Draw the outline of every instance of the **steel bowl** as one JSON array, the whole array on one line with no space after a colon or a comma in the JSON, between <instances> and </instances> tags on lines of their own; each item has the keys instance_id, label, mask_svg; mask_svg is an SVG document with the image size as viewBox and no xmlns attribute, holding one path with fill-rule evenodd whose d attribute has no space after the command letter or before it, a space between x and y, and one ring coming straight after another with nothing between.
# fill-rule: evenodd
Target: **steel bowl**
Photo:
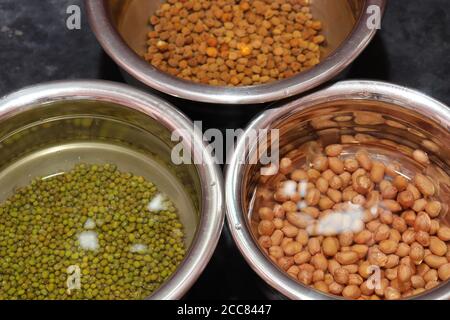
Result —
<instances>
[{"instance_id":1,"label":"steel bowl","mask_svg":"<svg viewBox=\"0 0 450 320\"><path fill-rule=\"evenodd\" d=\"M318 86L331 79L347 67L363 50L370 42L377 30L369 27L368 21L373 15L372 6L378 6L380 14L384 14L385 0L311 0L313 14L323 22L325 35L327 39L327 47L323 54L323 61L317 66L290 78L268 84L243 87L225 87L204 85L180 79L160 71L141 58L146 49L146 35L150 29L148 20L162 1L158 0L86 0L87 10L91 27L103 48L125 72L149 87L174 96L191 100L211 103L230 104L252 104L263 103L278 100L302 93Z\"/></svg>"},{"instance_id":2,"label":"steel bowl","mask_svg":"<svg viewBox=\"0 0 450 320\"><path fill-rule=\"evenodd\" d=\"M255 140L255 133L262 129L279 129L279 144L280 158L289 153L295 154L298 147L309 141L320 139L324 145L340 143L341 135L351 135L358 138L356 145L365 139L375 146L382 143L399 157L404 153L409 155L417 148L425 150L437 167L433 166L431 174L437 179L443 203L447 212L450 201L450 117L450 109L443 104L419 92L391 84L371 81L344 81L275 109L265 111L252 121L238 141L235 151L228 161L225 182L225 199L229 228L236 243L247 262L262 279L284 296L291 299L336 299L337 297L323 294L294 280L275 265L260 248L255 237L256 232L251 207L256 198L255 187L260 176L261 164L249 160L254 158L256 152L264 152L265 149L257 149L254 143L248 143L248 139ZM434 289L412 298L417 299L450 299L450 283L447 281ZM402 167L402 172L410 170L416 164L410 163ZM450 217L447 213L441 221L449 226ZM370 123L368 119L377 119ZM265 142L269 147L271 142ZM380 152L379 157L384 157Z\"/></svg>"},{"instance_id":3,"label":"steel bowl","mask_svg":"<svg viewBox=\"0 0 450 320\"><path fill-rule=\"evenodd\" d=\"M125 85L101 81L65 81L37 85L15 92L0 99L0 201L4 201L18 187L25 186L35 177L42 177L72 169L74 165L80 162L99 164L104 163L115 163L120 170L144 176L157 185L160 191L168 194L179 210L180 218L184 225L186 239L187 255L175 273L148 299L179 299L189 290L207 265L218 243L224 221L222 179L220 170L204 147L202 135L193 131L193 123L186 117L165 101ZM186 148L192 149L192 157L202 157L203 161L199 164L188 164L174 165L172 161L172 149L179 141L172 141L172 133L176 130Z\"/></svg>"}]
</instances>

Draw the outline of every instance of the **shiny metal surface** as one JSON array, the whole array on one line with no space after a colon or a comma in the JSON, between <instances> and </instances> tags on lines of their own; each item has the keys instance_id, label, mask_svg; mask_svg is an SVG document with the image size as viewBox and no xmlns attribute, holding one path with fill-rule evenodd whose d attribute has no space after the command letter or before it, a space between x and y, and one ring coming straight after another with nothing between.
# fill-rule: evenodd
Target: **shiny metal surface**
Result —
<instances>
[{"instance_id":1,"label":"shiny metal surface","mask_svg":"<svg viewBox=\"0 0 450 320\"><path fill-rule=\"evenodd\" d=\"M246 144L247 136L251 137L255 130L276 128L280 130L280 157L292 152L295 154L297 148L305 142L319 139L325 144L339 143L341 134L351 135L366 134L378 138L393 141L399 146L391 150L401 157L399 151L408 153L417 148L425 149L436 166L429 166L432 172L426 172L435 178L439 186L442 203L447 204L447 212L450 199L450 112L447 106L421 93L392 84L369 81L344 81L276 109L272 109L264 112L251 122L238 142L235 153L229 158L225 181L225 198L229 227L236 243L247 262L268 284L288 298L305 300L314 299L335 299L336 297L323 294L311 288L302 285L292 279L282 271L260 250L252 229L250 205L259 174L260 165L247 165L239 162L243 154L248 160L256 151L253 146ZM450 283L448 282L413 299L450 299ZM441 221L449 226L450 217L447 213ZM410 168L408 162L402 169L407 173ZM348 119L338 121L336 116L344 116ZM381 121L367 122L369 118L385 120ZM385 119L392 119L388 124Z\"/></svg>"},{"instance_id":2,"label":"shiny metal surface","mask_svg":"<svg viewBox=\"0 0 450 320\"><path fill-rule=\"evenodd\" d=\"M105 50L121 68L147 86L174 96L196 101L227 104L244 104L269 102L289 97L309 90L321 84L334 77L352 62L368 44L377 31L367 28L367 21L370 14L366 12L371 5L378 5L384 13L385 0L312 0L312 9L315 16L323 22L325 34L327 38L328 45L321 63L312 69L287 79L268 84L244 87L217 87L199 84L182 80L159 71L140 57L145 50L146 35L149 30L148 19L162 1L152 0L86 0L87 9L91 26L99 41Z\"/></svg>"},{"instance_id":3,"label":"shiny metal surface","mask_svg":"<svg viewBox=\"0 0 450 320\"><path fill-rule=\"evenodd\" d=\"M142 175L155 183L161 191L168 194L180 210L180 218L185 226L187 251L186 258L171 278L148 299L178 299L182 297L202 273L215 249L223 226L223 194L221 173L205 148L194 148L192 155L202 156L205 161L200 165L173 165L171 161L171 149L177 142L170 141L173 130L181 129L180 134L186 147L201 146L203 142L202 137L193 131L192 122L166 102L125 85L101 81L67 81L38 85L18 91L0 99L0 202L9 196L15 187L28 184L30 180L38 176L43 177L70 169L77 163L114 163L122 170Z\"/></svg>"}]
</instances>

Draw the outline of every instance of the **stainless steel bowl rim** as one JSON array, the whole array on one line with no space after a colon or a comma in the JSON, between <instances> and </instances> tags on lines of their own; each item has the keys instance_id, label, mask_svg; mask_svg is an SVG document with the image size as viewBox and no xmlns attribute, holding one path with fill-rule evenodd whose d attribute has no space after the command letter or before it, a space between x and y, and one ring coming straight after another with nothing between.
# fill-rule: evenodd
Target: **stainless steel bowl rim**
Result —
<instances>
[{"instance_id":1,"label":"stainless steel bowl rim","mask_svg":"<svg viewBox=\"0 0 450 320\"><path fill-rule=\"evenodd\" d=\"M7 95L0 99L0 121L6 120L11 116L39 106L43 104L66 100L89 100L109 102L137 110L156 120L170 130L181 129L180 133L182 137L187 131L192 134L192 143L198 145L204 145L203 138L198 134L193 132L193 123L183 114L168 103L158 98L126 85L106 81L84 80L77 80L73 81L59 81L31 86ZM196 166L201 183L202 201L202 212L195 239L183 263L174 275L157 291L149 299L180 299L191 287L203 271L210 259L217 245L222 229L224 220L223 187L222 174L205 148L194 148L194 153L202 153L204 163Z\"/></svg>"},{"instance_id":2,"label":"stainless steel bowl rim","mask_svg":"<svg viewBox=\"0 0 450 320\"><path fill-rule=\"evenodd\" d=\"M335 296L323 294L309 287L300 284L288 276L278 268L262 253L252 236L251 231L247 228L248 224L242 212L241 197L242 181L244 165L240 163L241 156L246 150L246 137L251 131L266 128L275 120L287 115L294 111L298 112L320 103L345 99L382 101L401 105L402 107L421 112L426 117L432 118L438 121L445 119L445 123L450 123L450 112L448 107L442 103L422 93L404 87L383 82L353 80L355 81L343 81L307 96L299 99L279 108L267 110L255 118L247 127L237 143L234 154L230 155L225 175L225 198L227 219L232 236L242 254L252 269L267 283L279 292L291 299L308 300L341 299ZM412 299L433 299L446 300L450 299L450 282L447 282L438 287Z\"/></svg>"},{"instance_id":3,"label":"stainless steel bowl rim","mask_svg":"<svg viewBox=\"0 0 450 320\"><path fill-rule=\"evenodd\" d=\"M346 68L367 46L376 33L377 29L370 29L366 23L371 14L367 12L369 7L375 5L380 7L383 14L387 0L365 0L361 16L350 35L339 48L317 66L311 69L284 80L262 85L238 87L210 86L183 80L160 71L156 69L130 49L113 26L109 20L104 1L92 0L86 0L87 11L91 27L102 47L121 68L143 83L159 91L178 97L196 101L225 104L254 104L268 102L283 99L309 90L331 79Z\"/></svg>"}]
</instances>

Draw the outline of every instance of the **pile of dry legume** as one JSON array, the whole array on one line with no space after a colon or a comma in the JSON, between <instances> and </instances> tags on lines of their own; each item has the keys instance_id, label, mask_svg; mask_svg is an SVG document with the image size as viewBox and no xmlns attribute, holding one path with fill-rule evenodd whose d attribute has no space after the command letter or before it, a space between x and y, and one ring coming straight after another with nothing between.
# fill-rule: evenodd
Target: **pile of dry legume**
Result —
<instances>
[{"instance_id":1,"label":"pile of dry legume","mask_svg":"<svg viewBox=\"0 0 450 320\"><path fill-rule=\"evenodd\" d=\"M283 158L280 164L280 173L269 178L262 177L257 193L261 205L257 206L257 231L259 235L259 244L276 264L301 283L312 286L318 290L351 299L398 299L416 295L433 288L450 278L450 228L443 223L448 206L438 200L438 188L431 178L421 173L409 178L402 174L400 166L373 160L363 148L355 154L343 153L344 145L333 144L326 147L308 163L298 167L291 158ZM412 155L418 163L425 165L430 163L427 154L421 150L415 150Z\"/></svg>"},{"instance_id":2,"label":"pile of dry legume","mask_svg":"<svg viewBox=\"0 0 450 320\"><path fill-rule=\"evenodd\" d=\"M150 295L173 273L185 255L182 226L172 202L159 193L155 185L141 177L118 171L114 165L87 165L81 164L71 171L48 179L35 179L29 186L22 188L0 206L0 299L141 299Z\"/></svg>"},{"instance_id":3,"label":"pile of dry legume","mask_svg":"<svg viewBox=\"0 0 450 320\"><path fill-rule=\"evenodd\" d=\"M320 32L322 28L321 22L313 18L308 0L257 0L253 1L223 0L169 0L162 4L150 20L154 28L148 35L148 50L144 58L160 70L190 81L213 85L229 85L233 86L261 84L290 77L320 63L320 46L326 39Z\"/></svg>"}]
</instances>

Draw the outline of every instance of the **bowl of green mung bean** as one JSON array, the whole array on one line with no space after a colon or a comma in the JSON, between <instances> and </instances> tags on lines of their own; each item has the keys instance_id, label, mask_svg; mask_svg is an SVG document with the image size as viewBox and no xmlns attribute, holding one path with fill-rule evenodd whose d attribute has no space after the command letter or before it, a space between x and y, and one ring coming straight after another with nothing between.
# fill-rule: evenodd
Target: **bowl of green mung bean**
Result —
<instances>
[{"instance_id":1,"label":"bowl of green mung bean","mask_svg":"<svg viewBox=\"0 0 450 320\"><path fill-rule=\"evenodd\" d=\"M0 279L0 300L112 300L179 299L185 294L202 272L216 247L223 223L221 173L203 147L202 138L193 131L191 121L165 101L124 85L100 81L65 81L33 86L0 98ZM177 144L193 150L192 157L202 156L202 165L173 162L172 150ZM174 132L181 138L177 143L173 138Z\"/></svg>"}]
</instances>

